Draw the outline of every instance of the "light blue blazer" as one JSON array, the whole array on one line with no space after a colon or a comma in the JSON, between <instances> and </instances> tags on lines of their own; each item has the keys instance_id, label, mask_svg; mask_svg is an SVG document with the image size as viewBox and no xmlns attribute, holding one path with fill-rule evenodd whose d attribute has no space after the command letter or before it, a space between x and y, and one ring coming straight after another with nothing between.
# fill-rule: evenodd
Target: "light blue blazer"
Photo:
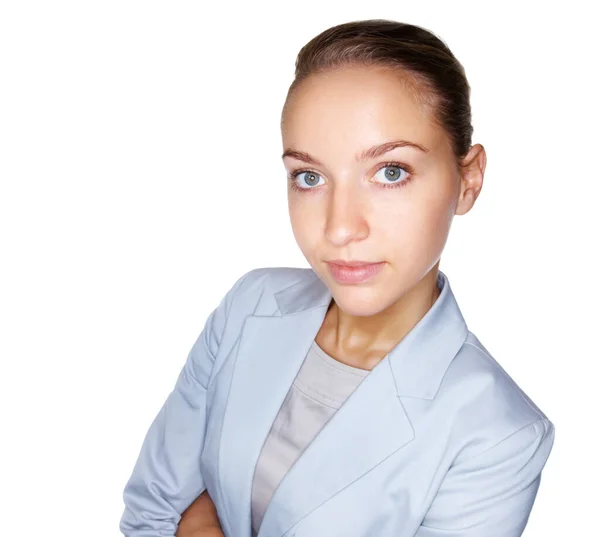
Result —
<instances>
[{"instance_id":1,"label":"light blue blazer","mask_svg":"<svg viewBox=\"0 0 600 537\"><path fill-rule=\"evenodd\" d=\"M554 425L491 356L466 325L444 272L437 272L441 295L423 318L366 377L298 459L277 488L262 521L259 537L517 537L523 533L539 487L542 471L554 442ZM175 534L181 513L207 488L227 537L251 537L251 490L255 465L272 424L323 321L333 295L311 268L257 268L240 277L211 314L188 356L174 388L150 427L123 495L126 507L119 528L128 537L170 537Z\"/></svg>"}]
</instances>

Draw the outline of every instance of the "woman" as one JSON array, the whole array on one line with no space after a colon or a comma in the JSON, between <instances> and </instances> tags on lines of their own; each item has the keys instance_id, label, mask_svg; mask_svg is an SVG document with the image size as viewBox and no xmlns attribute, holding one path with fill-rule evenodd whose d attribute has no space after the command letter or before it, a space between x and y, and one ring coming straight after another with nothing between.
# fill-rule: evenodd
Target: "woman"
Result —
<instances>
[{"instance_id":1,"label":"woman","mask_svg":"<svg viewBox=\"0 0 600 537\"><path fill-rule=\"evenodd\" d=\"M554 439L554 425L509 376L468 329L445 274L438 269L453 217L469 212L481 191L486 160L483 146L473 145L468 86L462 67L442 41L423 28L391 21L371 20L338 25L313 38L300 52L282 115L283 160L288 174L289 213L295 238L311 268L258 268L241 276L212 313L190 353L174 388L150 429L125 492L121 531L127 536L177 536L342 537L516 537L523 534Z\"/></svg>"}]
</instances>

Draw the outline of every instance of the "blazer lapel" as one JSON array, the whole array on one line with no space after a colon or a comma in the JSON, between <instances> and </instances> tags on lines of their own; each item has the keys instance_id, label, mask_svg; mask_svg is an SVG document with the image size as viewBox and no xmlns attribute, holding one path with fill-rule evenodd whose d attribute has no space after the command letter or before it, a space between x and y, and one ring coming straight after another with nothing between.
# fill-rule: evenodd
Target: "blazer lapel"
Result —
<instances>
[{"instance_id":1,"label":"blazer lapel","mask_svg":"<svg viewBox=\"0 0 600 537\"><path fill-rule=\"evenodd\" d=\"M331 300L331 294L320 280L306 277L305 273L300 281L284 290L276 312L271 316L252 315L246 318L242 331L233 372L228 400L223 420L219 456L219 478L223 492L223 500L232 535L239 537L249 537L251 533L251 495L254 472L261 450L279 410L301 366L313 340L321 326Z\"/></svg>"},{"instance_id":2,"label":"blazer lapel","mask_svg":"<svg viewBox=\"0 0 600 537\"><path fill-rule=\"evenodd\" d=\"M440 271L437 279L442 291L435 304L419 322L366 377L305 450L283 479L271 499L260 528L259 537L279 537L305 516L414 438L414 430L402 404L401 396L432 399L447 367L466 339L468 331L444 274ZM274 294L279 309L271 316L251 316L246 319L238 348L221 436L219 466L226 512L233 536L249 537L251 529L251 495L254 472L260 452L278 412L322 324L332 297L330 291L311 269L307 269L300 281Z\"/></svg>"}]
</instances>

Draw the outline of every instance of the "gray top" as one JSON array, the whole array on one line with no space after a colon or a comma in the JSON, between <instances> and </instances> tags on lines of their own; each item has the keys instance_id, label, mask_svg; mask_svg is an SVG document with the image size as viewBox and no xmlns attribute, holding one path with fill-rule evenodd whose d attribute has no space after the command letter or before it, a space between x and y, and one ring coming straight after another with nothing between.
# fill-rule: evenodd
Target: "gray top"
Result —
<instances>
[{"instance_id":1,"label":"gray top","mask_svg":"<svg viewBox=\"0 0 600 537\"><path fill-rule=\"evenodd\" d=\"M284 476L304 450L370 371L356 368L340 362L327 354L313 341L305 360L278 413L260 454L254 474L252 493L252 536L256 537L265 512L275 490Z\"/></svg>"}]
</instances>

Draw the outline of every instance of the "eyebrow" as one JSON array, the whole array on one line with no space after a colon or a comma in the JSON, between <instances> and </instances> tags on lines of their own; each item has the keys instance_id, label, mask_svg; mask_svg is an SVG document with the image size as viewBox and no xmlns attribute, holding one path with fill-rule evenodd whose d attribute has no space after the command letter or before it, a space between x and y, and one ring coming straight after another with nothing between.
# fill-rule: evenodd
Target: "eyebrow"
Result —
<instances>
[{"instance_id":1,"label":"eyebrow","mask_svg":"<svg viewBox=\"0 0 600 537\"><path fill-rule=\"evenodd\" d=\"M426 153L430 150L419 144L405 140L396 140L377 145L363 151L359 154L355 156L356 161L371 159L376 158L398 147L410 147ZM305 152L290 149L286 149L282 155L282 159L288 156L307 163L319 166L323 164Z\"/></svg>"}]
</instances>

